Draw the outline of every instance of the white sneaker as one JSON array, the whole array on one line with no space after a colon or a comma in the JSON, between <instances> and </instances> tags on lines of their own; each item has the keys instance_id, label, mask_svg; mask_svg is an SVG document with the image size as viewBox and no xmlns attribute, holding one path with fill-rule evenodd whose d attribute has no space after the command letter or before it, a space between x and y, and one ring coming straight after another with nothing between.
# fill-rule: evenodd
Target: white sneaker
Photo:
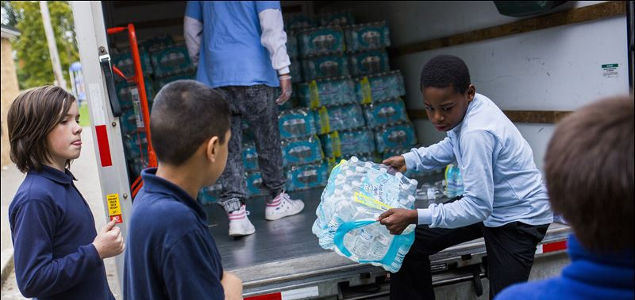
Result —
<instances>
[{"instance_id":1,"label":"white sneaker","mask_svg":"<svg viewBox=\"0 0 635 300\"><path fill-rule=\"evenodd\" d=\"M239 210L229 213L228 212L229 224L229 236L235 236L233 237L250 235L255 232L255 228L248 218L249 213L246 209L246 205L242 204Z\"/></svg>"},{"instance_id":2,"label":"white sneaker","mask_svg":"<svg viewBox=\"0 0 635 300\"><path fill-rule=\"evenodd\" d=\"M303 201L299 200L292 200L289 195L282 191L271 203L267 203L265 211L265 219L270 221L277 220L281 218L293 215L300 213L303 209L304 205Z\"/></svg>"}]
</instances>

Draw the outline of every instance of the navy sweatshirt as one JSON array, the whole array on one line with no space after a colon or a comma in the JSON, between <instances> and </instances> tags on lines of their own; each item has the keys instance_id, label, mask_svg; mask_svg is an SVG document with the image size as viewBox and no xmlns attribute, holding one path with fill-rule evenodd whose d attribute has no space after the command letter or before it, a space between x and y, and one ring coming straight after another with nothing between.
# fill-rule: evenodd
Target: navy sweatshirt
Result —
<instances>
[{"instance_id":1,"label":"navy sweatshirt","mask_svg":"<svg viewBox=\"0 0 635 300\"><path fill-rule=\"evenodd\" d=\"M613 254L603 255L592 253L582 247L573 234L568 239L569 254L571 259L571 264L562 269L562 273L559 277L538 281L513 285L501 292L495 299L500 300L543 300L578 299L599 300L603 299L612 300L625 300L635 299L635 276L634 253L632 249L619 254Z\"/></svg>"},{"instance_id":2,"label":"navy sweatshirt","mask_svg":"<svg viewBox=\"0 0 635 300\"><path fill-rule=\"evenodd\" d=\"M68 169L64 172L44 165L41 171L29 171L24 181L19 188L9 208L9 219L14 248L14 261L18 287L25 297L34 297L41 300L50 299L62 299L67 300L78 299L114 299L107 282L104 265L92 243L97 234L93 216L88 205L73 183L74 178Z\"/></svg>"},{"instance_id":3,"label":"navy sweatshirt","mask_svg":"<svg viewBox=\"0 0 635 300\"><path fill-rule=\"evenodd\" d=\"M206 213L201 205L183 190L171 182L156 176L156 169L147 169L142 172L144 186L134 200L128 232L124 274L124 298L128 300L149 299L215 299L224 300L224 291L220 282L223 272L220 256L215 242L208 230Z\"/></svg>"}]
</instances>

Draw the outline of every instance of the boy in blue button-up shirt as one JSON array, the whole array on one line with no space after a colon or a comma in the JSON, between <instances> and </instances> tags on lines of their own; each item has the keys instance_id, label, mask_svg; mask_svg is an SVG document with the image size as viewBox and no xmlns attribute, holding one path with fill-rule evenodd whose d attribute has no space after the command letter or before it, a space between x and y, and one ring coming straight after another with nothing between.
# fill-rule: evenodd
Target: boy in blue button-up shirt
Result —
<instances>
[{"instance_id":1,"label":"boy in blue button-up shirt","mask_svg":"<svg viewBox=\"0 0 635 300\"><path fill-rule=\"evenodd\" d=\"M429 255L454 245L484 236L488 257L488 276L490 284L490 299L507 285L528 280L536 246L542 239L553 218L540 172L535 165L531 148L515 126L491 100L477 93L470 81L469 70L463 61L458 57L443 55L432 59L424 66L421 76L421 88L428 117L437 130L447 132L447 138L433 146L414 149L408 153L386 159L384 163L400 170L432 170L442 168L454 161L459 167L463 178L465 192L460 200L444 204L431 204L428 208L416 210L392 209L381 215L378 220L394 234L400 234L409 224L417 224L416 239L399 272L391 276L391 299L434 299L434 292L432 287Z\"/></svg>"},{"instance_id":2,"label":"boy in blue button-up shirt","mask_svg":"<svg viewBox=\"0 0 635 300\"><path fill-rule=\"evenodd\" d=\"M242 282L235 275L223 271L220 255L214 240L208 231L207 216L202 206L195 200L200 189L213 184L224 170L226 164L230 135L230 113L229 106L220 94L198 82L190 80L181 80L165 85L155 97L151 117L151 130L153 134L153 144L159 163L157 169L147 169L142 172L144 187L134 200L130 222L127 251L125 255L124 296L126 300L148 299L242 299Z\"/></svg>"}]
</instances>

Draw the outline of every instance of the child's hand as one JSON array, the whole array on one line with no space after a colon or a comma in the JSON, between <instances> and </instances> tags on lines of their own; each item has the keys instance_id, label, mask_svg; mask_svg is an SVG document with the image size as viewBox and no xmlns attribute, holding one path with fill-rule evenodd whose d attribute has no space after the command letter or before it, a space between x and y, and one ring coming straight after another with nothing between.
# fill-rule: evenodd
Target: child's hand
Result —
<instances>
[{"instance_id":1,"label":"child's hand","mask_svg":"<svg viewBox=\"0 0 635 300\"><path fill-rule=\"evenodd\" d=\"M125 247L124 240L119 227L115 227L116 221L112 220L99 232L93 243L101 259L115 256L123 252Z\"/></svg>"},{"instance_id":2,"label":"child's hand","mask_svg":"<svg viewBox=\"0 0 635 300\"><path fill-rule=\"evenodd\" d=\"M383 213L379 216L377 220L389 230L391 234L400 235L405 229L405 228L411 224L417 224L418 214L417 210L411 210L399 208L393 208Z\"/></svg>"},{"instance_id":3,"label":"child's hand","mask_svg":"<svg viewBox=\"0 0 635 300\"><path fill-rule=\"evenodd\" d=\"M400 155L396 156L393 156L389 158L382 161L382 164L390 166L396 169L400 172L404 173L407 169L404 156Z\"/></svg>"},{"instance_id":4,"label":"child's hand","mask_svg":"<svg viewBox=\"0 0 635 300\"><path fill-rule=\"evenodd\" d=\"M223 287L225 295L225 300L230 300L243 299L242 296L243 287L242 286L242 280L234 274L229 272L223 272L223 277L221 281L221 284Z\"/></svg>"}]
</instances>

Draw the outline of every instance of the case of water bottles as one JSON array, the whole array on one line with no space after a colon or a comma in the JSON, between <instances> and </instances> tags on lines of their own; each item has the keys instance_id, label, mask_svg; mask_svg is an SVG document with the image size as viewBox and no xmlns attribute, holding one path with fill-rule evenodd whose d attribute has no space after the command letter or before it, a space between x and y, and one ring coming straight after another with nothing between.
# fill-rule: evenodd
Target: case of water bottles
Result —
<instances>
[{"instance_id":1,"label":"case of water bottles","mask_svg":"<svg viewBox=\"0 0 635 300\"><path fill-rule=\"evenodd\" d=\"M124 81L120 81L115 86L119 103L122 109L127 109L133 107L133 98L131 93L133 88L137 88L137 92L139 91L136 84L131 83ZM146 90L146 95L148 103L150 107L154 98L154 93L153 82L148 77L144 77L144 81Z\"/></svg>"},{"instance_id":2,"label":"case of water bottles","mask_svg":"<svg viewBox=\"0 0 635 300\"><path fill-rule=\"evenodd\" d=\"M361 105L355 104L349 104L351 105L346 105L330 107L322 107L318 112L316 116L316 122L317 132L321 134L325 134L330 132L337 131L360 128L366 125L365 122Z\"/></svg>"},{"instance_id":3,"label":"case of water bottles","mask_svg":"<svg viewBox=\"0 0 635 300\"><path fill-rule=\"evenodd\" d=\"M291 65L289 66L290 70L291 82L295 84L295 83L299 83L304 81L304 77L302 73L302 67L300 62L295 58L291 58Z\"/></svg>"},{"instance_id":4,"label":"case of water bottles","mask_svg":"<svg viewBox=\"0 0 635 300\"><path fill-rule=\"evenodd\" d=\"M300 108L286 111L284 111L278 116L279 126L279 130L281 138L286 139L300 138L310 136L316 134L316 130L314 112L310 110Z\"/></svg>"},{"instance_id":5,"label":"case of water bottles","mask_svg":"<svg viewBox=\"0 0 635 300\"><path fill-rule=\"evenodd\" d=\"M332 26L334 27L320 27L302 30L298 35L298 43L300 51L300 56L305 57L315 55L325 54L333 52L344 52L344 33L341 27Z\"/></svg>"},{"instance_id":6,"label":"case of water bottles","mask_svg":"<svg viewBox=\"0 0 635 300\"><path fill-rule=\"evenodd\" d=\"M390 47L391 46L389 29L385 21L372 23L351 25L347 26L345 33L346 37L347 51L353 52Z\"/></svg>"},{"instance_id":7,"label":"case of water bottles","mask_svg":"<svg viewBox=\"0 0 635 300\"><path fill-rule=\"evenodd\" d=\"M175 74L190 72L195 69L191 63L189 55L186 47L170 47L151 53L151 59L154 72L157 77L163 77Z\"/></svg>"},{"instance_id":8,"label":"case of water bottles","mask_svg":"<svg viewBox=\"0 0 635 300\"><path fill-rule=\"evenodd\" d=\"M297 41L297 36L293 34L289 33L288 35L287 33L287 44L286 42L287 53L290 58L290 59L294 59L298 57L299 53Z\"/></svg>"},{"instance_id":9,"label":"case of water bottles","mask_svg":"<svg viewBox=\"0 0 635 300\"><path fill-rule=\"evenodd\" d=\"M348 61L347 57L340 53L332 53L327 55L317 56L310 56L302 60L302 67L303 75L305 80L311 80L332 77L340 77L349 75Z\"/></svg>"},{"instance_id":10,"label":"case of water bottles","mask_svg":"<svg viewBox=\"0 0 635 300\"><path fill-rule=\"evenodd\" d=\"M124 111L123 111L121 116L120 117L120 125L124 134L131 134L136 132L137 130L137 121L135 117L135 113L133 109L128 109Z\"/></svg>"},{"instance_id":11,"label":"case of water bottles","mask_svg":"<svg viewBox=\"0 0 635 300\"><path fill-rule=\"evenodd\" d=\"M373 50L351 54L349 55L350 59L350 65L349 63L350 71L352 76L359 76L376 73L382 73L390 71L389 61L387 52L384 50Z\"/></svg>"},{"instance_id":12,"label":"case of water bottles","mask_svg":"<svg viewBox=\"0 0 635 300\"><path fill-rule=\"evenodd\" d=\"M282 140L281 145L284 166L299 165L321 162L324 157L320 141L318 137L314 135L308 138L291 140Z\"/></svg>"},{"instance_id":13,"label":"case of water bottles","mask_svg":"<svg viewBox=\"0 0 635 300\"><path fill-rule=\"evenodd\" d=\"M355 154L364 153L375 153L375 145L373 133L372 131L365 129L356 130L335 132L320 136L323 145L325 156L330 157L349 157Z\"/></svg>"},{"instance_id":14,"label":"case of water bottles","mask_svg":"<svg viewBox=\"0 0 635 300\"><path fill-rule=\"evenodd\" d=\"M147 147L147 139L145 133L141 132L132 133L123 135L125 149L128 153L127 157L140 157L142 156L147 159L148 158Z\"/></svg>"},{"instance_id":15,"label":"case of water bottles","mask_svg":"<svg viewBox=\"0 0 635 300\"><path fill-rule=\"evenodd\" d=\"M262 188L262 180L261 173L259 172L254 172L250 173L247 173L245 177L247 192L248 196L250 197L254 197L261 196L265 194L264 190Z\"/></svg>"},{"instance_id":16,"label":"case of water bottles","mask_svg":"<svg viewBox=\"0 0 635 300\"><path fill-rule=\"evenodd\" d=\"M196 199L203 205L210 205L214 203L217 203L222 189L222 185L220 184L216 184L200 189Z\"/></svg>"},{"instance_id":17,"label":"case of water bottles","mask_svg":"<svg viewBox=\"0 0 635 300\"><path fill-rule=\"evenodd\" d=\"M356 103L357 101L355 82L349 77L338 77L334 78L317 80L307 83L302 83L298 85L298 96L300 103L306 107L315 108L322 106L329 106Z\"/></svg>"},{"instance_id":18,"label":"case of water bottles","mask_svg":"<svg viewBox=\"0 0 635 300\"><path fill-rule=\"evenodd\" d=\"M286 191L294 191L314 188L326 186L329 172L329 166L328 162L324 161L322 163L310 164L309 165L295 166L290 167L287 171L287 178Z\"/></svg>"},{"instance_id":19,"label":"case of water bottles","mask_svg":"<svg viewBox=\"0 0 635 300\"><path fill-rule=\"evenodd\" d=\"M308 28L313 27L317 25L314 20L310 17L304 14L288 14L290 15L285 15L284 20L285 18L285 24L284 29L291 31Z\"/></svg>"},{"instance_id":20,"label":"case of water bottles","mask_svg":"<svg viewBox=\"0 0 635 300\"><path fill-rule=\"evenodd\" d=\"M383 165L360 161L355 156L348 161L343 161L333 169L316 211L317 218L312 229L313 233L318 237L320 246L325 249L332 250L356 262L367 263L383 267L386 271L395 272L400 269L403 259L408 252L414 240L414 225L410 225L399 235L393 235L375 220L383 212L391 208L399 208L414 209L415 194L417 181L406 177L400 173L391 173L395 170Z\"/></svg>"},{"instance_id":21,"label":"case of water bottles","mask_svg":"<svg viewBox=\"0 0 635 300\"><path fill-rule=\"evenodd\" d=\"M342 12L335 12L322 14L317 17L321 26L343 26L353 24L356 22L352 13L348 11L344 11Z\"/></svg>"},{"instance_id":22,"label":"case of water bottles","mask_svg":"<svg viewBox=\"0 0 635 300\"><path fill-rule=\"evenodd\" d=\"M242 158L245 172L249 172L256 171L259 169L258 160L258 155L256 149L255 144L250 142L251 143L247 143L243 144L242 151Z\"/></svg>"},{"instance_id":23,"label":"case of water bottles","mask_svg":"<svg viewBox=\"0 0 635 300\"><path fill-rule=\"evenodd\" d=\"M368 127L374 128L386 125L409 121L404 102L399 98L395 98L395 99L385 102L371 104L364 106L364 113Z\"/></svg>"},{"instance_id":24,"label":"case of water bottles","mask_svg":"<svg viewBox=\"0 0 635 300\"><path fill-rule=\"evenodd\" d=\"M384 152L389 149L398 148L407 148L416 144L417 142L413 126L409 123L398 124L386 126L375 129L375 138L377 150L379 152Z\"/></svg>"},{"instance_id":25,"label":"case of water bottles","mask_svg":"<svg viewBox=\"0 0 635 300\"><path fill-rule=\"evenodd\" d=\"M404 80L400 71L399 70L371 75L356 79L356 93L359 102L365 104L380 102L399 97L405 95L405 89Z\"/></svg>"},{"instance_id":26,"label":"case of water bottles","mask_svg":"<svg viewBox=\"0 0 635 300\"><path fill-rule=\"evenodd\" d=\"M135 68L134 63L131 52L121 52L123 53L116 54L112 56L112 64L122 71L123 74L128 77L135 75ZM153 69L150 57L147 52L140 52L140 58L143 74L147 75L153 73ZM114 76L117 81L121 80L126 81L119 76Z\"/></svg>"}]
</instances>

